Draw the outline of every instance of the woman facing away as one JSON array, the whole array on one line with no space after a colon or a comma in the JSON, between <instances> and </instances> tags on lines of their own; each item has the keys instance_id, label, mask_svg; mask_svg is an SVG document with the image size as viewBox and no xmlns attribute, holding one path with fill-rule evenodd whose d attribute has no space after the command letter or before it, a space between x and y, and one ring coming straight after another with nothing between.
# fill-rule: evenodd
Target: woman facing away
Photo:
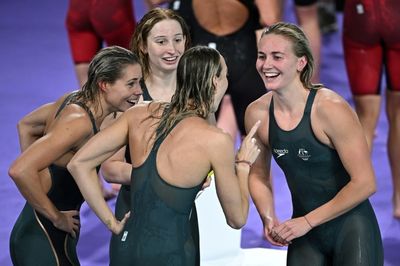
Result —
<instances>
[{"instance_id":1,"label":"woman facing away","mask_svg":"<svg viewBox=\"0 0 400 266\"><path fill-rule=\"evenodd\" d=\"M284 23L276 23L266 29L259 42L256 67L269 92L251 104L246 111L246 125L249 130L255 121L261 121L260 127L255 137L260 144L261 153L251 170L249 185L252 197L263 223L265 238L274 245L288 245L287 265L335 265L339 266L370 265L383 265L383 250L380 232L374 211L368 199L376 190L375 177L365 136L357 116L348 103L336 93L322 86L311 83L314 65L313 57L306 37L302 30L294 24ZM292 218L282 223L278 221L275 213L272 186L269 176L272 156L283 171L291 193L293 208Z\"/></svg>"},{"instance_id":2,"label":"woman facing away","mask_svg":"<svg viewBox=\"0 0 400 266\"><path fill-rule=\"evenodd\" d=\"M190 37L189 30L184 20L175 12L169 9L155 8L145 14L139 22L133 35L131 41L131 49L139 58L143 67L143 79L141 83L144 101L150 101L155 100L160 101L169 102L175 91L176 85L176 69L179 61L184 51L190 46ZM125 147L101 164L101 172L106 181L116 184L122 184L119 190L115 208L115 215L118 219L122 219L126 212L130 210L130 182L132 167L129 151L129 148ZM122 243L123 235L117 235L113 234L110 243L110 262L127 252L123 247ZM199 237L196 207L194 203L190 217L192 232L192 236L194 240L197 252L197 265L200 265ZM116 120L106 118L102 126L105 128L111 124ZM213 113L210 117L214 117Z\"/></svg>"},{"instance_id":3,"label":"woman facing away","mask_svg":"<svg viewBox=\"0 0 400 266\"><path fill-rule=\"evenodd\" d=\"M66 167L72 157L97 131L104 118L111 113L126 110L137 103L142 93L139 81L142 77L141 65L136 55L127 49L115 46L100 50L90 63L89 68L88 80L80 91L73 92L54 103L45 105L32 112L32 116L45 121L43 127L37 129L44 132L43 136L37 139L30 133L24 132L32 129L28 127L19 127L20 144L23 152L12 164L9 170L9 174L27 201L12 230L10 241L10 253L14 265L79 265L76 250L80 227L79 218L79 210L84 200L74 180Z\"/></svg>"},{"instance_id":4,"label":"woman facing away","mask_svg":"<svg viewBox=\"0 0 400 266\"><path fill-rule=\"evenodd\" d=\"M128 110L114 123L89 142L71 161L68 166L89 205L113 233L123 232L125 248L130 251L116 260L113 265L195 265L196 252L190 230L189 217L197 192L201 189L204 179L210 169L214 170L218 196L226 217L227 223L234 228L241 228L246 222L249 206L248 176L251 164L260 153L253 137L260 123L256 123L244 141L237 155L236 165L234 143L230 136L207 121L208 114L216 110L227 88L227 69L224 59L216 50L206 47L194 47L186 51L180 59L177 70L177 87L170 103L155 102L136 106ZM131 217L125 227L115 217L102 197L99 186L96 182L96 167L128 142L133 165L131 184Z\"/></svg>"}]
</instances>

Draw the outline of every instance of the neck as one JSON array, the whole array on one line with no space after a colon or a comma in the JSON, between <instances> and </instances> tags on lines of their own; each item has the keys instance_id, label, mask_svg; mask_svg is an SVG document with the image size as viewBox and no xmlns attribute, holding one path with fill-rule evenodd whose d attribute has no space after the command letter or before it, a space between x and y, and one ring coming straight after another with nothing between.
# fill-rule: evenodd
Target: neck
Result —
<instances>
[{"instance_id":1,"label":"neck","mask_svg":"<svg viewBox=\"0 0 400 266\"><path fill-rule=\"evenodd\" d=\"M309 89L304 88L301 84L297 84L297 86L292 86L284 90L274 91L273 98L274 96L274 105L276 109L286 113L290 113L303 112L307 99L309 93Z\"/></svg>"},{"instance_id":2,"label":"neck","mask_svg":"<svg viewBox=\"0 0 400 266\"><path fill-rule=\"evenodd\" d=\"M175 91L176 85L176 71L172 71L174 72L164 73L152 73L146 78L145 83L150 94L153 98L154 100L167 101L169 102L171 98Z\"/></svg>"}]
</instances>

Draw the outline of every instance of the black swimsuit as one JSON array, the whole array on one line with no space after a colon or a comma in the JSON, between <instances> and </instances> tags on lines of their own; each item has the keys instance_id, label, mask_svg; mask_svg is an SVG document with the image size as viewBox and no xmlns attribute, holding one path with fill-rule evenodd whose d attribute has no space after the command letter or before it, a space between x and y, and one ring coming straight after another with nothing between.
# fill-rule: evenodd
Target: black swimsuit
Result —
<instances>
[{"instance_id":1,"label":"black swimsuit","mask_svg":"<svg viewBox=\"0 0 400 266\"><path fill-rule=\"evenodd\" d=\"M131 213L133 213L133 219L129 219L121 235L120 245L120 249L125 251L124 256L115 256L109 265L129 265L152 266L166 265L181 266L193 266L197 264L196 259L198 251L192 236L191 227L189 219L191 213L195 198L202 186L201 184L191 188L182 188L171 185L162 179L157 171L156 162L157 152L164 138L160 138L154 145L148 157L141 166L133 168L131 182Z\"/></svg>"},{"instance_id":2,"label":"black swimsuit","mask_svg":"<svg viewBox=\"0 0 400 266\"><path fill-rule=\"evenodd\" d=\"M121 220L128 211L130 211L131 190L130 185L122 185L118 194L116 202L115 211L115 215L118 220ZM111 238L110 245L110 264L117 265L116 261L118 261L122 257L129 257L130 252L122 242L123 236L123 232L118 235L113 234ZM194 202L190 218L191 233L196 252L196 264L194 265L200 266L200 261L199 234L197 212ZM143 93L143 97L144 101L149 101L153 100L149 93L148 89L143 80L142 79L141 84ZM129 147L127 144L125 155L126 162L131 164L131 161Z\"/></svg>"},{"instance_id":3,"label":"black swimsuit","mask_svg":"<svg viewBox=\"0 0 400 266\"><path fill-rule=\"evenodd\" d=\"M79 265L79 261L76 252L76 247L79 237L79 233L75 239L67 233L54 227L52 222L38 212L28 203L26 203L13 228L10 239L10 253L14 265L58 265L62 266L73 265ZM77 210L79 211L84 199L72 176L66 168L52 164L48 167L51 177L51 187L47 194L51 201L59 211ZM93 115L87 107L79 103L76 103L88 112L92 123L94 135L98 131L96 127ZM72 94L68 96L60 107L55 116L57 116L69 102Z\"/></svg>"},{"instance_id":4,"label":"black swimsuit","mask_svg":"<svg viewBox=\"0 0 400 266\"><path fill-rule=\"evenodd\" d=\"M255 65L257 57L257 44L255 30L262 28L259 24L259 14L253 0L243 0L239 1L248 9L249 14L248 19L244 25L236 32L223 36L218 36L211 33L202 27L198 22L195 16L192 6L192 0L182 0L180 1L175 1L170 4L170 8L178 12L185 20L190 28L192 41L194 45L206 45L217 49L225 59L229 71L228 80L229 84L227 92L231 97L239 129L242 135L246 135L244 124L244 117L247 106L267 92L264 84L256 69Z\"/></svg>"},{"instance_id":5,"label":"black swimsuit","mask_svg":"<svg viewBox=\"0 0 400 266\"><path fill-rule=\"evenodd\" d=\"M269 111L269 141L274 158L284 173L292 196L293 212L293 218L302 216L328 202L350 181L350 177L343 165L336 150L332 149L319 141L315 136L311 126L311 120L310 116L314 98L318 90L313 88L309 94L303 116L299 124L295 129L288 131L280 129L274 117L274 103L272 98ZM294 239L288 248L287 259L287 265L317 266L321 265L356 266L372 265L377 266L383 265L383 247L379 227L374 212L368 198L349 211L332 220L314 228L302 237Z\"/></svg>"}]
</instances>

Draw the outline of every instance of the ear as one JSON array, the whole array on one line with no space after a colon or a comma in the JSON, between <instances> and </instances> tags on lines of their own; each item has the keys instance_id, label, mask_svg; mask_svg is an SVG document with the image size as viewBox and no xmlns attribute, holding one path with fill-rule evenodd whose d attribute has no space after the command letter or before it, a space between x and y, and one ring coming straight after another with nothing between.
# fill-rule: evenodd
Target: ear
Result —
<instances>
[{"instance_id":1,"label":"ear","mask_svg":"<svg viewBox=\"0 0 400 266\"><path fill-rule=\"evenodd\" d=\"M216 88L217 88L218 81L218 77L216 76L215 75L212 79L212 81L215 89Z\"/></svg>"},{"instance_id":2,"label":"ear","mask_svg":"<svg viewBox=\"0 0 400 266\"><path fill-rule=\"evenodd\" d=\"M100 81L98 84L99 87L102 92L106 92L108 87L107 85L108 83L104 81Z\"/></svg>"},{"instance_id":3,"label":"ear","mask_svg":"<svg viewBox=\"0 0 400 266\"><path fill-rule=\"evenodd\" d=\"M145 54L149 53L147 51L147 45L143 43L139 45L141 46L139 47L141 52L144 54Z\"/></svg>"},{"instance_id":4,"label":"ear","mask_svg":"<svg viewBox=\"0 0 400 266\"><path fill-rule=\"evenodd\" d=\"M306 60L305 56L303 56L299 58L297 64L297 71L300 72L302 71L307 64L307 58Z\"/></svg>"}]
</instances>

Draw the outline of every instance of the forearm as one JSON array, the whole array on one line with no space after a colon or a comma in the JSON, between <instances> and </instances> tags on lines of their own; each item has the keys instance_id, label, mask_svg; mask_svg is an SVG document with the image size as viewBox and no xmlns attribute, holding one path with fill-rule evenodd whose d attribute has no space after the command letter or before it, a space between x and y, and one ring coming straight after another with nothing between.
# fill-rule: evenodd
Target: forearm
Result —
<instances>
[{"instance_id":1,"label":"forearm","mask_svg":"<svg viewBox=\"0 0 400 266\"><path fill-rule=\"evenodd\" d=\"M311 224L314 227L329 221L345 213L355 207L359 204L365 200L375 192L375 184L359 184L359 183L350 181L346 186L342 188L334 198L325 204L308 213L306 216L308 220Z\"/></svg>"},{"instance_id":2,"label":"forearm","mask_svg":"<svg viewBox=\"0 0 400 266\"><path fill-rule=\"evenodd\" d=\"M243 222L243 224L241 227L245 224L248 216L249 208L249 196L248 177L250 170L250 165L242 163L237 163L236 165L235 163L236 172L238 176L239 185L241 194L241 218Z\"/></svg>"},{"instance_id":3,"label":"forearm","mask_svg":"<svg viewBox=\"0 0 400 266\"><path fill-rule=\"evenodd\" d=\"M101 169L102 175L105 180L110 183L116 183L120 184L129 185L131 179L132 165L128 163L121 161L119 161L115 160L115 161L106 162L102 164Z\"/></svg>"},{"instance_id":4,"label":"forearm","mask_svg":"<svg viewBox=\"0 0 400 266\"><path fill-rule=\"evenodd\" d=\"M82 167L78 165L68 165L68 169L73 176L83 196L87 203L94 212L99 218L107 227L111 232L116 223L116 219L113 214L113 213L104 199L101 189L100 182L95 168L89 169Z\"/></svg>"},{"instance_id":5,"label":"forearm","mask_svg":"<svg viewBox=\"0 0 400 266\"><path fill-rule=\"evenodd\" d=\"M30 173L26 172L26 174L20 173L15 172L14 169L10 169L10 175L15 183L17 187L23 196L32 207L44 216L53 223L53 224L57 222L60 217L60 213L58 209L54 205L48 197L46 193L43 189L41 185L38 173Z\"/></svg>"},{"instance_id":6,"label":"forearm","mask_svg":"<svg viewBox=\"0 0 400 266\"><path fill-rule=\"evenodd\" d=\"M271 182L267 181L260 182L260 177L250 176L249 187L251 196L254 203L261 219L264 225L266 225L268 221L274 220L276 216L274 202L273 190ZM264 178L267 179L267 177Z\"/></svg>"},{"instance_id":7,"label":"forearm","mask_svg":"<svg viewBox=\"0 0 400 266\"><path fill-rule=\"evenodd\" d=\"M34 125L28 124L23 121L20 121L17 126L20 148L21 152L25 151L28 147L38 139L43 136L44 132L44 125Z\"/></svg>"}]
</instances>

